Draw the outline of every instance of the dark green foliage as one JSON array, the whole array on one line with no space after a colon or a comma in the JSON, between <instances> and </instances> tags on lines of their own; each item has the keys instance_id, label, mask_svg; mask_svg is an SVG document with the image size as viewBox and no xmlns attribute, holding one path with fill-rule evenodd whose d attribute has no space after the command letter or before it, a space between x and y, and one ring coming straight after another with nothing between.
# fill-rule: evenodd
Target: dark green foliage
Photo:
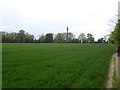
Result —
<instances>
[{"instance_id":1,"label":"dark green foliage","mask_svg":"<svg viewBox=\"0 0 120 90\"><path fill-rule=\"evenodd\" d=\"M72 42L73 43L79 43L81 42L77 39L73 39Z\"/></svg>"},{"instance_id":2,"label":"dark green foliage","mask_svg":"<svg viewBox=\"0 0 120 90\"><path fill-rule=\"evenodd\" d=\"M66 34L62 33L59 33L55 36L54 41L54 42L61 43L65 42L66 35L65 37L64 35Z\"/></svg>"},{"instance_id":3,"label":"dark green foliage","mask_svg":"<svg viewBox=\"0 0 120 90\"><path fill-rule=\"evenodd\" d=\"M72 39L75 39L75 35L71 32L69 32L67 37L67 33L59 33L55 36L54 41L54 42L59 43L66 43L64 42L69 43L76 43L72 41L74 40Z\"/></svg>"},{"instance_id":4,"label":"dark green foliage","mask_svg":"<svg viewBox=\"0 0 120 90\"><path fill-rule=\"evenodd\" d=\"M25 42L25 31L24 30L20 30L18 34L18 42L23 43Z\"/></svg>"},{"instance_id":5,"label":"dark green foliage","mask_svg":"<svg viewBox=\"0 0 120 90\"><path fill-rule=\"evenodd\" d=\"M104 42L104 40L105 39L101 38L100 39L99 38L97 42L100 43Z\"/></svg>"},{"instance_id":6,"label":"dark green foliage","mask_svg":"<svg viewBox=\"0 0 120 90\"><path fill-rule=\"evenodd\" d=\"M2 42L5 43L30 43L34 42L34 35L28 34L30 33L25 33L25 31L24 30L20 30L19 33L13 32L12 33L2 32ZM0 33L1 33L1 32L0 31Z\"/></svg>"},{"instance_id":7,"label":"dark green foliage","mask_svg":"<svg viewBox=\"0 0 120 90\"><path fill-rule=\"evenodd\" d=\"M87 36L88 43L89 42L94 42L94 38L92 34L88 33Z\"/></svg>"},{"instance_id":8,"label":"dark green foliage","mask_svg":"<svg viewBox=\"0 0 120 90\"><path fill-rule=\"evenodd\" d=\"M114 31L112 31L110 35L109 40L110 43L114 43L118 44L119 43L120 45L120 20L118 20L118 23L116 25L114 29Z\"/></svg>"},{"instance_id":9,"label":"dark green foliage","mask_svg":"<svg viewBox=\"0 0 120 90\"><path fill-rule=\"evenodd\" d=\"M3 65L2 63L3 69L3 84L3 88L16 88L14 87L21 88L48 88L46 87L55 88L67 88L65 87L74 88L100 88L105 87L105 82L107 78L109 64L110 64L111 57L114 52L114 47L109 45L110 44L3 44L2 52L3 56Z\"/></svg>"},{"instance_id":10,"label":"dark green foliage","mask_svg":"<svg viewBox=\"0 0 120 90\"><path fill-rule=\"evenodd\" d=\"M53 41L53 34L51 33L47 33L45 36L45 42L48 43L52 43Z\"/></svg>"},{"instance_id":11,"label":"dark green foliage","mask_svg":"<svg viewBox=\"0 0 120 90\"><path fill-rule=\"evenodd\" d=\"M38 42L41 43L45 43L45 35L44 34L40 36Z\"/></svg>"},{"instance_id":12,"label":"dark green foliage","mask_svg":"<svg viewBox=\"0 0 120 90\"><path fill-rule=\"evenodd\" d=\"M119 43L120 45L120 20L118 20L118 24L117 35L117 43Z\"/></svg>"}]
</instances>

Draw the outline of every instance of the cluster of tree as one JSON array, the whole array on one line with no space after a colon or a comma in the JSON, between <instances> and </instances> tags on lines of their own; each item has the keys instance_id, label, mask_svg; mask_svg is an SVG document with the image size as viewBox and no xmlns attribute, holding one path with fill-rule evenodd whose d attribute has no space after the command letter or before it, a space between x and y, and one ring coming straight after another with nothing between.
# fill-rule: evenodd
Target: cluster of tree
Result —
<instances>
[{"instance_id":1,"label":"cluster of tree","mask_svg":"<svg viewBox=\"0 0 120 90\"><path fill-rule=\"evenodd\" d=\"M86 35L83 33L82 33L77 37L79 38L75 38L75 36L72 32L68 32L68 34L66 33L57 33L59 34L48 33L44 35L45 34L40 35L38 39L35 38L34 35L28 34L30 33L23 31L25 30L20 30L18 33L14 32L10 33L4 32L2 32L2 42L5 43L91 43L95 42L93 35L89 33ZM96 42L100 43L105 42L104 38L101 38Z\"/></svg>"},{"instance_id":2,"label":"cluster of tree","mask_svg":"<svg viewBox=\"0 0 120 90\"><path fill-rule=\"evenodd\" d=\"M94 38L92 34L88 33L86 38L86 35L83 33L82 33L78 36L78 40L79 39L81 43L90 42L94 42Z\"/></svg>"},{"instance_id":3,"label":"cluster of tree","mask_svg":"<svg viewBox=\"0 0 120 90\"><path fill-rule=\"evenodd\" d=\"M114 29L111 33L109 38L109 42L113 44L117 44L120 43L120 20L118 20L118 22L116 24Z\"/></svg>"},{"instance_id":4,"label":"cluster of tree","mask_svg":"<svg viewBox=\"0 0 120 90\"><path fill-rule=\"evenodd\" d=\"M57 33L59 34L47 33L46 35L42 34L39 38L38 41L41 43L50 43L54 42L55 43L59 43L72 42L72 41L75 37L75 35L74 34L70 32L69 34L68 32L68 40L67 37L67 33Z\"/></svg>"},{"instance_id":5,"label":"cluster of tree","mask_svg":"<svg viewBox=\"0 0 120 90\"><path fill-rule=\"evenodd\" d=\"M40 39L36 40L38 43L53 43L53 34L51 33L47 33L46 35L42 34L39 38Z\"/></svg>"},{"instance_id":6,"label":"cluster of tree","mask_svg":"<svg viewBox=\"0 0 120 90\"><path fill-rule=\"evenodd\" d=\"M82 33L77 37L79 38L75 38L75 35L73 33L69 32L67 37L67 33L59 33L55 35L51 33L49 33L45 35L41 35L39 38L39 42L43 42L41 43L45 42L49 43L47 42L61 43L86 43L90 42L93 43L94 42L94 38L92 34L88 33L86 38L86 35L83 33Z\"/></svg>"},{"instance_id":7,"label":"cluster of tree","mask_svg":"<svg viewBox=\"0 0 120 90\"><path fill-rule=\"evenodd\" d=\"M26 31L26 34L24 30L20 30L19 33L13 32L12 33L2 32L2 42L5 43L30 43L34 42L34 35L32 35L27 32Z\"/></svg>"}]
</instances>

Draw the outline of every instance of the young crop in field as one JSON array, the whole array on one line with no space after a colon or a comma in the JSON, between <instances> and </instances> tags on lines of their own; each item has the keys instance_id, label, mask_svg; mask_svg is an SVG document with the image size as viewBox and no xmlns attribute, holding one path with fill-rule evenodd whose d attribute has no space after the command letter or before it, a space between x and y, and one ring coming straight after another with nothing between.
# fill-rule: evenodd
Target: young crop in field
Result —
<instances>
[{"instance_id":1,"label":"young crop in field","mask_svg":"<svg viewBox=\"0 0 120 90\"><path fill-rule=\"evenodd\" d=\"M115 52L114 47L109 45L110 44L3 44L2 52L3 56L2 60L3 66L3 71L2 69L3 75L3 88L104 88L105 86L106 81L110 62L112 54Z\"/></svg>"}]
</instances>

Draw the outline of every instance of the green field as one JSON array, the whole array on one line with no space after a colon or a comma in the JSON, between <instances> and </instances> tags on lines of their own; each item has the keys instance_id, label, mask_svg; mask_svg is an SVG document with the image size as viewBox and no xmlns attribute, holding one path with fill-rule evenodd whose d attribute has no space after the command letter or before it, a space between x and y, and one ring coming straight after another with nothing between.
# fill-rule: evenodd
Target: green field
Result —
<instances>
[{"instance_id":1,"label":"green field","mask_svg":"<svg viewBox=\"0 0 120 90\"><path fill-rule=\"evenodd\" d=\"M106 81L108 72L108 69L112 55L115 51L115 47L108 44L1 44L3 45L2 49L2 53L3 73L3 88L104 88L105 86Z\"/></svg>"}]
</instances>

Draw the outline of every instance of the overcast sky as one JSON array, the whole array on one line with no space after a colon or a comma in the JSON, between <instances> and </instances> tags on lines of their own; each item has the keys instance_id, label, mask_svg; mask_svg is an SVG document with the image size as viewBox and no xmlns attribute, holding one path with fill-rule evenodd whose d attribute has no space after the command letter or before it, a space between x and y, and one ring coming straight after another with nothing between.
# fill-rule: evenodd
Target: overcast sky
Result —
<instances>
[{"instance_id":1,"label":"overcast sky","mask_svg":"<svg viewBox=\"0 0 120 90\"><path fill-rule=\"evenodd\" d=\"M22 29L31 34L34 34L37 38L37 35L49 33L53 33L55 34L59 32L66 32L66 28L68 25L69 29L69 32L73 32L77 37L80 33L86 33L84 34L91 33L96 39L97 40L98 38L105 37L103 36L110 33L110 31L109 20L114 19L117 14L118 8L118 1L120 0L0 0L0 31L15 32L17 32Z\"/></svg>"}]
</instances>

